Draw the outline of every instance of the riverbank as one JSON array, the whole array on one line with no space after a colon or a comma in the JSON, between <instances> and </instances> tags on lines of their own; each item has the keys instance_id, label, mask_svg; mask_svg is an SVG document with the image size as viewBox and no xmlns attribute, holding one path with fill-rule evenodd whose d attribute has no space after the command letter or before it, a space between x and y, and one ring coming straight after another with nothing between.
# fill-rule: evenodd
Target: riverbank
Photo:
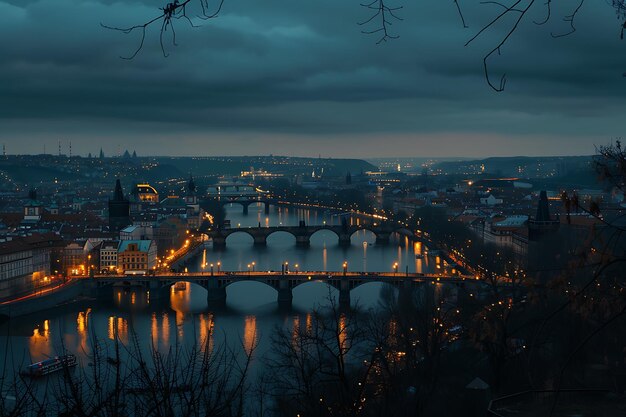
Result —
<instances>
[{"instance_id":1,"label":"riverbank","mask_svg":"<svg viewBox=\"0 0 626 417\"><path fill-rule=\"evenodd\" d=\"M2 320L34 313L57 307L77 300L88 295L91 287L87 285L89 280L79 279L74 279L61 286L57 287L50 291L42 293L35 293L31 296L27 297L22 297L14 301L5 302L0 305L0 320Z\"/></svg>"}]
</instances>

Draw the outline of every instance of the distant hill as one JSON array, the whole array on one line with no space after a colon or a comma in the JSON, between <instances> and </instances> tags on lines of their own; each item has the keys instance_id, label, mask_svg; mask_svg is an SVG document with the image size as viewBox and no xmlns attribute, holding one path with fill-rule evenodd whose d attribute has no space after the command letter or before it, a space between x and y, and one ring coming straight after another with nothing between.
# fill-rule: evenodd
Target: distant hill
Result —
<instances>
[{"instance_id":1,"label":"distant hill","mask_svg":"<svg viewBox=\"0 0 626 417\"><path fill-rule=\"evenodd\" d=\"M197 176L226 175L237 175L252 168L259 170L265 170L269 172L285 174L309 174L314 170L319 173L323 169L324 175L341 176L348 172L357 173L364 171L376 170L375 166L365 161L357 159L302 158L298 157L270 156L240 156L238 157L158 157L154 159L161 164L169 165L183 172L190 172Z\"/></svg>"}]
</instances>

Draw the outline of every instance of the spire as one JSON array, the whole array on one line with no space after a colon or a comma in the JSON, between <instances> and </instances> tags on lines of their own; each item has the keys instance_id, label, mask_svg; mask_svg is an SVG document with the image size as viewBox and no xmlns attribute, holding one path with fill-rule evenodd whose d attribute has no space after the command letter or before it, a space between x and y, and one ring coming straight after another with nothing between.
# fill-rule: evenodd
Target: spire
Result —
<instances>
[{"instance_id":1,"label":"spire","mask_svg":"<svg viewBox=\"0 0 626 417\"><path fill-rule=\"evenodd\" d=\"M102 159L104 158L104 153L102 148L100 148L100 151L99 158Z\"/></svg>"},{"instance_id":2,"label":"spire","mask_svg":"<svg viewBox=\"0 0 626 417\"><path fill-rule=\"evenodd\" d=\"M187 194L189 195L193 195L196 191L196 186L192 175L190 174L189 180L187 186Z\"/></svg>"},{"instance_id":3,"label":"spire","mask_svg":"<svg viewBox=\"0 0 626 417\"><path fill-rule=\"evenodd\" d=\"M121 183L119 179L117 179L115 188L113 200L118 201L123 201L124 199L123 191L122 190Z\"/></svg>"},{"instance_id":4,"label":"spire","mask_svg":"<svg viewBox=\"0 0 626 417\"><path fill-rule=\"evenodd\" d=\"M540 222L543 221L551 221L549 210L549 207L546 190L542 190L540 193L540 197L536 215L535 220Z\"/></svg>"}]
</instances>

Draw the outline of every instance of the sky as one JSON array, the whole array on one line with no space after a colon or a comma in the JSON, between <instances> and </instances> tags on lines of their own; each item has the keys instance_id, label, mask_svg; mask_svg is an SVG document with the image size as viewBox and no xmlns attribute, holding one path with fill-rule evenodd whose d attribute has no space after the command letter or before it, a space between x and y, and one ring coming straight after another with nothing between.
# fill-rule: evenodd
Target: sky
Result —
<instances>
[{"instance_id":1,"label":"sky","mask_svg":"<svg viewBox=\"0 0 626 417\"><path fill-rule=\"evenodd\" d=\"M205 22L197 18L199 0L193 0L189 13L197 29L182 19L174 22L178 47L171 44L171 31L164 33L165 59L159 43L159 27L148 27L144 47L132 61L119 58L131 55L139 44L141 32L127 34L103 28L100 24L122 27L141 24L158 15L165 2L150 0L0 0L0 141L9 153L56 153L59 141L65 154L71 141L73 154L98 153L101 147L108 156L135 149L139 155L279 155L341 157L476 157L518 155L584 155L624 134L626 123L626 40L619 41L620 22L611 6L604 1L586 2L578 15L575 34L557 39L550 35L569 31L568 9L553 8L548 24L535 25L546 13L544 2L537 1L489 67L495 84L504 72L507 79L505 92L495 93L485 82L482 58L506 33L517 14L490 29L469 46L464 43L502 10L499 5L459 0L468 28L464 28L452 0L387 0L387 5L404 7L396 12L403 20L393 20L390 33L400 38L377 44L379 36L363 34L357 22L369 19L371 13L357 1L251 0L225 0L219 17ZM366 29L378 29L376 18Z\"/></svg>"}]
</instances>

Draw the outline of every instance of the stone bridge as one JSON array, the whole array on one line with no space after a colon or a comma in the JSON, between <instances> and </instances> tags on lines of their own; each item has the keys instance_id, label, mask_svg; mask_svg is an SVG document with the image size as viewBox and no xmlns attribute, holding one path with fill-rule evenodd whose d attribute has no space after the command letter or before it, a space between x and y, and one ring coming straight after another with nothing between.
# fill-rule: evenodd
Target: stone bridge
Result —
<instances>
[{"instance_id":1,"label":"stone bridge","mask_svg":"<svg viewBox=\"0 0 626 417\"><path fill-rule=\"evenodd\" d=\"M293 297L292 290L298 286L310 282L322 282L333 287L339 291L339 303L343 305L350 305L350 291L364 284L373 282L390 284L399 289L407 289L426 284L437 284L446 283L462 287L466 285L479 285L483 283L468 276L444 276L440 274L402 273L368 272L328 272L314 271L302 272L213 272L175 273L152 275L96 275L84 280L90 280L91 285L97 289L116 286L129 287L141 287L156 295L168 292L173 284L180 281L198 284L208 291L207 300L210 306L223 305L226 301L226 288L233 283L250 281L263 283L277 290L277 300L279 304L290 305Z\"/></svg>"},{"instance_id":2,"label":"stone bridge","mask_svg":"<svg viewBox=\"0 0 626 417\"><path fill-rule=\"evenodd\" d=\"M392 223L385 223L377 225L328 225L308 226L301 222L299 226L254 227L242 228L237 228L215 229L201 232L206 234L213 240L213 247L225 248L227 237L235 233L246 233L252 237L255 245L266 245L267 239L271 234L278 232L284 232L292 234L296 239L296 245L305 247L309 246L311 236L315 233L322 230L328 230L334 233L338 236L340 245L350 245L352 235L361 230L367 230L373 233L376 237L376 243L381 244L388 243L390 238L391 234L396 233L416 239L418 239L412 231L401 225Z\"/></svg>"},{"instance_id":3,"label":"stone bridge","mask_svg":"<svg viewBox=\"0 0 626 417\"><path fill-rule=\"evenodd\" d=\"M270 198L262 197L240 196L222 196L216 199L221 205L234 204L240 204L243 208L243 214L249 214L249 206L252 204L259 204L259 203L264 205L264 213L269 215L270 211L270 207L278 205L278 201L274 199Z\"/></svg>"}]
</instances>

